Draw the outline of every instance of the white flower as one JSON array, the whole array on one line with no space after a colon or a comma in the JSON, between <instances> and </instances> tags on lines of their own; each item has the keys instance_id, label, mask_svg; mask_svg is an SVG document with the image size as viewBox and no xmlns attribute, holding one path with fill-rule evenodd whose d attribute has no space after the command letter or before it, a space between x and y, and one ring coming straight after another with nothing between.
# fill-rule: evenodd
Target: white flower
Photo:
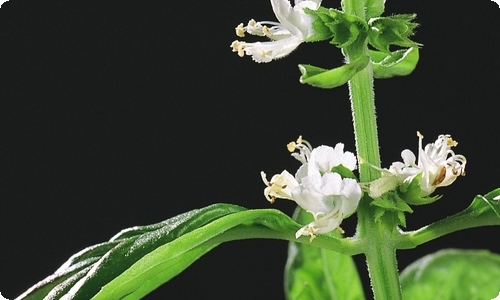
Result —
<instances>
[{"instance_id":1,"label":"white flower","mask_svg":"<svg viewBox=\"0 0 500 300\"><path fill-rule=\"evenodd\" d=\"M421 178L419 184L421 191L420 196L424 197L429 195L434 192L437 187L447 186L453 183L459 175L465 175L466 158L462 155L457 155L450 149L458 144L450 135L440 135L434 143L427 144L424 149L422 146L423 135L417 132L419 139L418 164L415 162L416 158L413 152L407 149L402 152L403 162L394 162L389 169L383 169L381 178L376 180L370 184L370 190L369 195L373 198L378 198L384 193L393 190L404 182L410 182L417 176L421 174Z\"/></svg>"},{"instance_id":2,"label":"white flower","mask_svg":"<svg viewBox=\"0 0 500 300\"><path fill-rule=\"evenodd\" d=\"M231 45L233 52L237 52L241 58L246 54L252 56L253 60L257 62L269 62L275 59L282 58L290 53L303 42L314 34L312 24L314 17L305 13L303 9L308 8L315 11L321 5L321 0L295 0L295 6L292 7L289 0L271 0L273 10L279 22L264 21L258 22L252 19L248 23L246 27L241 24L236 27L236 34L240 37L244 37L245 32L253 35L269 37L272 41L249 43L235 40Z\"/></svg>"},{"instance_id":3,"label":"white flower","mask_svg":"<svg viewBox=\"0 0 500 300\"><path fill-rule=\"evenodd\" d=\"M362 194L361 189L356 180L348 178L342 179L338 173L327 173L322 176L318 173L314 173L302 178L300 186L292 191L292 198L299 206L314 216L315 221L301 228L296 234L297 238L302 235L310 236L313 240L316 233L326 233L338 228L343 219L354 213L359 203Z\"/></svg>"},{"instance_id":4,"label":"white flower","mask_svg":"<svg viewBox=\"0 0 500 300\"><path fill-rule=\"evenodd\" d=\"M287 171L285 169L281 174L277 174L272 177L271 181L267 181L265 172L261 172L261 177L264 182L267 186L264 191L264 195L269 202L274 203L276 198L286 199L293 200L291 193L293 189L299 185L295 178Z\"/></svg>"},{"instance_id":5,"label":"white flower","mask_svg":"<svg viewBox=\"0 0 500 300\"><path fill-rule=\"evenodd\" d=\"M462 155L456 155L451 149L451 147L455 147L458 143L452 139L450 135L440 135L435 143L427 144L424 149L422 146L423 135L422 136L418 131L419 141L418 167L422 169L423 175L420 184L423 194L423 196L431 194L437 187L447 186L453 183L459 175L465 175L466 158Z\"/></svg>"},{"instance_id":6,"label":"white flower","mask_svg":"<svg viewBox=\"0 0 500 300\"><path fill-rule=\"evenodd\" d=\"M338 228L343 219L354 213L362 196L362 192L359 183L354 179L341 177L341 175L331 171L335 167L341 165L353 171L356 167L356 159L353 153L343 151L344 145L339 142L335 147L321 146L313 149L308 142L299 137L296 143L292 142L288 146L289 151L299 150L299 153L292 154L296 159L302 162L302 166L297 171L294 178L286 169L280 174L273 176L269 183L266 178L265 173L261 172L262 179L267 186L264 191L266 197L272 204L276 198L293 200L302 208L313 215L314 221L298 230L296 234L297 238L303 235L310 236L312 241L318 233L326 233Z\"/></svg>"}]
</instances>

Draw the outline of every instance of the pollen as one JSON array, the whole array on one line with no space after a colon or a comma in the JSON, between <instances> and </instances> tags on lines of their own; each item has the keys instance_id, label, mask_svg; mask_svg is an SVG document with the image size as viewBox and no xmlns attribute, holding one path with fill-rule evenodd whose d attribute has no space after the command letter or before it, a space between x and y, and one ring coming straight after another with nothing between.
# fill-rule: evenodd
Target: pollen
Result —
<instances>
[{"instance_id":1,"label":"pollen","mask_svg":"<svg viewBox=\"0 0 500 300\"><path fill-rule=\"evenodd\" d=\"M447 136L447 145L450 147L456 147L458 144L458 142L452 139L451 136Z\"/></svg>"},{"instance_id":2,"label":"pollen","mask_svg":"<svg viewBox=\"0 0 500 300\"><path fill-rule=\"evenodd\" d=\"M235 29L236 35L239 37L244 37L245 35L245 29L243 25L243 23L240 23Z\"/></svg>"},{"instance_id":3,"label":"pollen","mask_svg":"<svg viewBox=\"0 0 500 300\"><path fill-rule=\"evenodd\" d=\"M293 142L291 142L287 144L287 148L289 152L294 152L296 148L296 143L292 141Z\"/></svg>"},{"instance_id":4,"label":"pollen","mask_svg":"<svg viewBox=\"0 0 500 300\"><path fill-rule=\"evenodd\" d=\"M251 19L250 21L249 19L248 26L251 27L252 27L256 26L257 22L253 19Z\"/></svg>"},{"instance_id":5,"label":"pollen","mask_svg":"<svg viewBox=\"0 0 500 300\"><path fill-rule=\"evenodd\" d=\"M243 57L245 53L244 50L244 49L246 45L244 42L241 42L236 40L234 41L233 41L230 47L232 47L233 51L232 49L233 52L237 52L240 57Z\"/></svg>"}]
</instances>

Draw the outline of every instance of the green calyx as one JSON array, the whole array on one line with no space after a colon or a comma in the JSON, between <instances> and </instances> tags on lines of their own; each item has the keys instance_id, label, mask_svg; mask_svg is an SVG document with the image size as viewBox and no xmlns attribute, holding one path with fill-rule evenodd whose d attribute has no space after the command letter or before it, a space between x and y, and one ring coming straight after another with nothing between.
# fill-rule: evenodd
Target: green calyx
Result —
<instances>
[{"instance_id":1,"label":"green calyx","mask_svg":"<svg viewBox=\"0 0 500 300\"><path fill-rule=\"evenodd\" d=\"M441 195L432 196L422 196L422 189L420 185L421 180L422 176L422 172L416 176L410 181L406 181L399 187L398 192L399 196L407 203L413 205L423 205L432 203L436 201L441 198Z\"/></svg>"},{"instance_id":2,"label":"green calyx","mask_svg":"<svg viewBox=\"0 0 500 300\"><path fill-rule=\"evenodd\" d=\"M414 21L416 14L404 14L387 17L378 17L383 11L383 1L377 0L371 0L367 12L367 21L339 10L320 7L316 10L305 9L306 13L316 17L312 24L315 33L305 41L310 42L329 40L331 44L343 49L353 45L362 45L366 43L373 49L369 51L369 57L362 57L336 68L328 69L304 64L298 65L301 72L300 82L323 88L333 88L343 85L357 73L363 70L371 61L375 78L390 78L396 76L406 76L413 72L419 60L419 53L418 48L420 44L410 40L417 25ZM390 46L404 47L404 49L390 51Z\"/></svg>"},{"instance_id":3,"label":"green calyx","mask_svg":"<svg viewBox=\"0 0 500 300\"><path fill-rule=\"evenodd\" d=\"M378 222L384 220L383 223L389 224L389 227L395 229L399 225L406 227L406 220L405 213L412 213L413 211L409 205L394 191L389 191L391 192L386 193L381 197L374 200L370 202L370 205L375 207L375 220Z\"/></svg>"},{"instance_id":4,"label":"green calyx","mask_svg":"<svg viewBox=\"0 0 500 300\"><path fill-rule=\"evenodd\" d=\"M409 38L413 35L418 24L414 22L416 15L414 14L401 14L388 17L383 17L373 18L368 21L369 28L368 35L369 44L379 51L390 53L389 47L392 45L408 48L421 46L420 44L413 41Z\"/></svg>"}]
</instances>

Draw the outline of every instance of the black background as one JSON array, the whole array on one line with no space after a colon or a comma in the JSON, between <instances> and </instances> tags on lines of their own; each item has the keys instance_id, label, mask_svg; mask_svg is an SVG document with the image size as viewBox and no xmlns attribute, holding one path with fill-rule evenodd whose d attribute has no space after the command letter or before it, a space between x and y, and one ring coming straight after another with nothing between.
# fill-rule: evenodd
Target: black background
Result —
<instances>
[{"instance_id":1,"label":"black background","mask_svg":"<svg viewBox=\"0 0 500 300\"><path fill-rule=\"evenodd\" d=\"M10 300L53 272L71 255L87 246L107 240L122 228L158 222L186 211L218 202L234 203L250 208L268 208L259 174L262 169L270 175L287 169L293 172L299 165L286 150L285 145L301 134L314 145L344 142L347 150L355 151L347 87L330 90L321 90L299 84L297 64L306 63L332 68L343 62L339 50L325 43L303 44L287 58L267 64L258 64L232 53L229 45L235 39L234 28L240 22L275 19L268 0L242 1L83 1L9 0L0 9L0 223L1 232L0 292ZM381 156L384 167L399 159L402 149L417 150L417 129L425 135L425 142L433 142L440 133L450 133L460 143L455 150L468 158L467 176L458 179L453 186L437 190L445 196L433 205L415 208L415 213L408 217L408 229L414 229L464 209L476 194L485 193L499 186L498 133L498 71L500 66L496 44L500 30L498 4L485 0L471 2L390 0L386 3L387 13L417 13L420 25L414 39L423 44L420 64L411 76L375 82ZM151 299L283 299L282 272L286 257L286 241L249 240L224 244L204 256L186 271L147 297ZM486 248L499 252L497 227L489 227L455 233L412 250L398 252L401 269L419 257L445 247ZM278 201L272 206L291 214L294 208L293 202ZM342 225L352 235L356 220L353 216ZM355 257L366 284L367 280L363 257ZM325 7L338 7L340 2L324 0Z\"/></svg>"}]
</instances>

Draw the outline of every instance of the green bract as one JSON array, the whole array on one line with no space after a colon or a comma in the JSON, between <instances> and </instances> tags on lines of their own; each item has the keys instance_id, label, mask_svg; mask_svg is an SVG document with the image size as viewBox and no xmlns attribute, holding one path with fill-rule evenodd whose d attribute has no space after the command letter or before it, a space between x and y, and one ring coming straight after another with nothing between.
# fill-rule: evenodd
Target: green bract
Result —
<instances>
[{"instance_id":1,"label":"green bract","mask_svg":"<svg viewBox=\"0 0 500 300\"><path fill-rule=\"evenodd\" d=\"M412 213L413 211L409 205L396 193L396 192L392 191L385 194L380 198L376 199L369 204L375 207L375 217L378 222L383 218L386 223L391 224L387 227L391 228L396 229L396 226L401 225L406 228L406 220L405 213Z\"/></svg>"},{"instance_id":2,"label":"green bract","mask_svg":"<svg viewBox=\"0 0 500 300\"><path fill-rule=\"evenodd\" d=\"M369 62L369 56L363 56L357 60L336 68L330 70L317 67L309 65L299 65L299 69L303 75L300 78L300 82L309 84L316 87L325 88L334 88L340 86L344 84L349 80L358 72L365 68Z\"/></svg>"},{"instance_id":3,"label":"green bract","mask_svg":"<svg viewBox=\"0 0 500 300\"><path fill-rule=\"evenodd\" d=\"M389 54L385 52L370 50L370 56L372 60L372 66L375 78L390 78L396 76L405 76L410 74L415 69L419 59L419 49L416 47L411 47L411 48L394 51Z\"/></svg>"},{"instance_id":4,"label":"green bract","mask_svg":"<svg viewBox=\"0 0 500 300\"><path fill-rule=\"evenodd\" d=\"M366 3L366 10L365 15L366 13L366 18L368 19L380 16L384 11L385 7L385 0L367 0Z\"/></svg>"},{"instance_id":5,"label":"green bract","mask_svg":"<svg viewBox=\"0 0 500 300\"><path fill-rule=\"evenodd\" d=\"M421 190L420 182L422 178L422 172L416 176L410 181L405 181L398 189L398 193L402 199L403 199L408 203L414 205L420 205L429 204L438 200L441 198L441 195L432 196L421 196L422 188Z\"/></svg>"},{"instance_id":6,"label":"green bract","mask_svg":"<svg viewBox=\"0 0 500 300\"><path fill-rule=\"evenodd\" d=\"M368 23L370 27L368 34L369 44L378 50L388 53L390 53L389 47L392 45L408 48L409 47L417 47L421 45L409 39L414 34L414 30L418 25L414 21L416 14L401 14L388 17L371 18Z\"/></svg>"},{"instance_id":7,"label":"green bract","mask_svg":"<svg viewBox=\"0 0 500 300\"><path fill-rule=\"evenodd\" d=\"M340 48L348 47L358 39L366 37L366 33L368 29L368 26L366 22L359 18L335 9L328 9L321 7L316 10L305 9L305 11L310 14L314 15L318 18L313 23L313 27L316 32L308 41L325 40L332 37L330 43Z\"/></svg>"}]
</instances>

